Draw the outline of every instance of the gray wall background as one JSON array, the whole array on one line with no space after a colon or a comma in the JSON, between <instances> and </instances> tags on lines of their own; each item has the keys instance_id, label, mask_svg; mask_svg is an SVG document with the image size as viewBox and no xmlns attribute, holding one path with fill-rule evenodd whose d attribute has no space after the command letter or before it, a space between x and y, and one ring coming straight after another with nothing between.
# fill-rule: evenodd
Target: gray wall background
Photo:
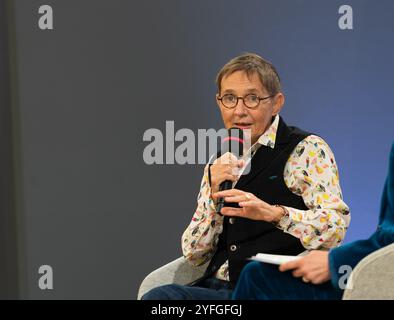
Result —
<instances>
[{"instance_id":1,"label":"gray wall background","mask_svg":"<svg viewBox=\"0 0 394 320\"><path fill-rule=\"evenodd\" d=\"M378 2L370 0L347 1L354 9L354 31L341 31L338 27L338 8L344 1L287 0L241 1L230 0L200 1L173 0L169 1L74 0L62 1L15 0L9 2L12 65L15 174L15 215L17 230L13 245L18 245L16 264L18 272L19 297L30 299L135 299L140 282L147 273L181 255L180 238L194 211L203 165L146 165L141 157L144 149L143 134L149 128L165 129L165 120L175 121L175 129L222 128L222 123L214 99L216 73L227 60L244 51L254 51L271 60L281 75L287 102L282 114L289 123L320 134L331 146L338 162L344 195L353 212L353 220L346 241L365 237L375 229L381 192L386 172L388 151L393 138L393 108L391 102L393 64L392 19L394 4L388 0ZM38 29L38 7L43 4L50 4L54 11L54 31ZM43 291L38 288L38 267L44 264L52 265L54 272L54 289Z\"/></svg>"},{"instance_id":2,"label":"gray wall background","mask_svg":"<svg viewBox=\"0 0 394 320\"><path fill-rule=\"evenodd\" d=\"M9 69L8 32L6 9L4 1L0 1L0 151L0 243L0 299L14 298L18 298L18 281L17 244L16 240L17 236L15 211L14 204L14 178L12 140L11 108L10 79Z\"/></svg>"}]
</instances>

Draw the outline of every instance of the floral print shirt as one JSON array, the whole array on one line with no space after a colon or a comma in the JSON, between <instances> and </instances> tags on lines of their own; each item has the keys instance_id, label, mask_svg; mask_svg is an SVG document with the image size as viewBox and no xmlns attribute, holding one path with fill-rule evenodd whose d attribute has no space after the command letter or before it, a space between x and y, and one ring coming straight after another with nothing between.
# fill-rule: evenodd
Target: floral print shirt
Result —
<instances>
[{"instance_id":1,"label":"floral print shirt","mask_svg":"<svg viewBox=\"0 0 394 320\"><path fill-rule=\"evenodd\" d=\"M350 221L350 214L349 209L343 199L339 181L338 169L332 151L323 139L314 135L309 135L297 145L289 157L284 169L284 180L287 187L295 194L302 197L308 210L301 210L289 207L283 207L289 212L278 222L277 227L298 238L306 249L330 248L338 246L343 240ZM211 259L215 252L219 237L223 229L223 216L216 214L215 205L212 199L208 173L209 165L205 167L197 202L197 208L189 225L182 235L182 248L184 257L193 265L201 265ZM279 119L278 114L271 125L251 148L249 154L249 162L261 144L274 149ZM216 278L229 281L228 266L228 260L217 271Z\"/></svg>"}]
</instances>

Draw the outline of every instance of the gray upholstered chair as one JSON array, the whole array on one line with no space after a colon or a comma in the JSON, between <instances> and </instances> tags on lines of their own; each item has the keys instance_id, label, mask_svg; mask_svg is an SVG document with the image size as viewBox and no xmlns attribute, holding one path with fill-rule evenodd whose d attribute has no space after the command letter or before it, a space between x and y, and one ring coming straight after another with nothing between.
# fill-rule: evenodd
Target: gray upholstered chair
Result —
<instances>
[{"instance_id":1,"label":"gray upholstered chair","mask_svg":"<svg viewBox=\"0 0 394 320\"><path fill-rule=\"evenodd\" d=\"M354 288L345 290L343 300L374 299L394 299L394 243L371 254L363 259L354 269L350 279ZM209 263L198 267L193 267L187 263L183 257L181 257L151 272L141 283L138 294L138 300L145 293L151 289L161 285L174 283L181 284L186 284L191 282L202 276Z\"/></svg>"},{"instance_id":2,"label":"gray upholstered chair","mask_svg":"<svg viewBox=\"0 0 394 320\"><path fill-rule=\"evenodd\" d=\"M138 296L139 300L145 293L154 288L162 285L175 283L176 284L187 284L192 282L202 276L208 266L209 262L203 265L198 267L194 267L189 264L183 257L177 259L155 270L146 276L142 282L139 289Z\"/></svg>"},{"instance_id":3,"label":"gray upholstered chair","mask_svg":"<svg viewBox=\"0 0 394 320\"><path fill-rule=\"evenodd\" d=\"M372 253L359 262L353 271L351 277L352 289L346 289L343 298L345 300L373 300L377 299L386 300L394 300L394 243Z\"/></svg>"}]
</instances>

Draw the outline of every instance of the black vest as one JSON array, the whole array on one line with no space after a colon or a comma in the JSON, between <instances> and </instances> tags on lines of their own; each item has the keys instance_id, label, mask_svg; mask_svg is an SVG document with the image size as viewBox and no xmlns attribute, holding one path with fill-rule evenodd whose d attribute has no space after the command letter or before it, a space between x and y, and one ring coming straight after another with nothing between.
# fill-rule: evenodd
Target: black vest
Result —
<instances>
[{"instance_id":1,"label":"black vest","mask_svg":"<svg viewBox=\"0 0 394 320\"><path fill-rule=\"evenodd\" d=\"M257 221L236 217L230 218L224 216L223 231L220 235L216 252L212 258L203 278L213 275L225 261L229 259L229 272L230 282L234 286L244 265L248 262L247 258L258 253L264 253L288 255L297 255L305 250L299 239L279 229L269 222ZM280 117L275 145L274 149L262 145L256 152L251 161L251 169L249 173L241 176L234 188L253 193L257 197L270 204L278 204L303 210L307 210L302 198L292 193L285 184L283 174L285 166L290 155L299 142L311 134L294 127L288 127Z\"/></svg>"}]
</instances>

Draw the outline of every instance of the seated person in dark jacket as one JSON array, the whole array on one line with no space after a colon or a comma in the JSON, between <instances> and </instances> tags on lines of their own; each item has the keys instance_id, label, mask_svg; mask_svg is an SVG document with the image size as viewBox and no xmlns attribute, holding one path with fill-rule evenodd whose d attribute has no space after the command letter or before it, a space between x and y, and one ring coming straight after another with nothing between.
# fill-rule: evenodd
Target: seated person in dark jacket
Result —
<instances>
[{"instance_id":1,"label":"seated person in dark jacket","mask_svg":"<svg viewBox=\"0 0 394 320\"><path fill-rule=\"evenodd\" d=\"M304 257L297 260L285 263L279 267L258 262L251 262L243 269L236 288L233 293L233 299L256 299L263 300L276 299L341 299L344 288L344 282L339 280L345 275L340 270L341 266L348 266L353 269L367 255L394 242L394 143L392 144L389 162L389 169L382 197L379 224L376 231L371 235L369 239L356 241L327 251L313 251Z\"/></svg>"}]
</instances>

